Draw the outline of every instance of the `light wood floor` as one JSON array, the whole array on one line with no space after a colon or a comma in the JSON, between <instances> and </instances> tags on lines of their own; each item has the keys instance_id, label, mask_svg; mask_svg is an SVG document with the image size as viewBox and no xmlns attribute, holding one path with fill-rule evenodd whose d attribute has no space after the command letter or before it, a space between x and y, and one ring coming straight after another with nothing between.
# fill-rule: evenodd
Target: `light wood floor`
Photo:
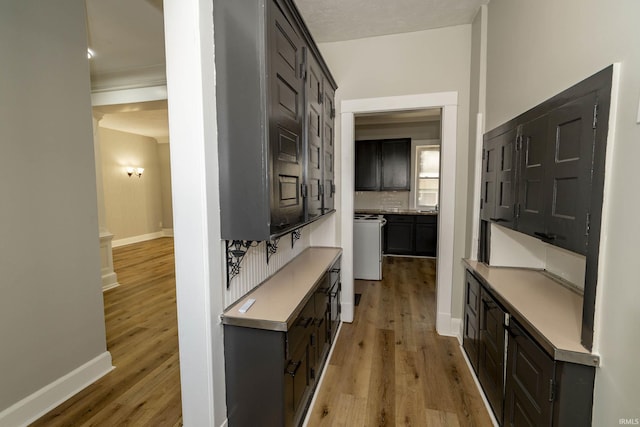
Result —
<instances>
[{"instance_id":1,"label":"light wood floor","mask_svg":"<svg viewBox=\"0 0 640 427\"><path fill-rule=\"evenodd\" d=\"M344 324L326 371L316 402L311 412L309 426L368 426L492 426L490 419L462 355L458 342L455 338L437 336L435 329L435 261L430 259L386 257L383 266L383 281L356 281L355 290L362 295L353 324Z\"/></svg>"},{"instance_id":2,"label":"light wood floor","mask_svg":"<svg viewBox=\"0 0 640 427\"><path fill-rule=\"evenodd\" d=\"M491 426L490 421L455 339L438 336L435 332L435 266L433 260L386 257L384 267L384 280L380 282L356 281L356 291L363 295L352 324L344 324L311 415L309 426L427 426ZM116 369L36 422L33 426L181 426L181 410L174 272L173 239L165 238L114 249L114 264L121 286L104 293L107 342Z\"/></svg>"},{"instance_id":3,"label":"light wood floor","mask_svg":"<svg viewBox=\"0 0 640 427\"><path fill-rule=\"evenodd\" d=\"M104 293L107 347L111 354L116 369L66 402L51 411L32 426L182 426L177 330L173 238L163 238L113 249L114 265L121 286Z\"/></svg>"}]
</instances>

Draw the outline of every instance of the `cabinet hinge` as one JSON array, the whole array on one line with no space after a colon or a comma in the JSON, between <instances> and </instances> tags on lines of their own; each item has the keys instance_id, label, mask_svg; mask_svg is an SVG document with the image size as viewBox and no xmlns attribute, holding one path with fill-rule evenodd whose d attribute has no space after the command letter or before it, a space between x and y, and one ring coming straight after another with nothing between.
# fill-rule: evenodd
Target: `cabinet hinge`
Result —
<instances>
[{"instance_id":1,"label":"cabinet hinge","mask_svg":"<svg viewBox=\"0 0 640 427\"><path fill-rule=\"evenodd\" d=\"M594 104L593 111L593 116L592 129L596 129L597 128L598 114L598 104Z\"/></svg>"},{"instance_id":2,"label":"cabinet hinge","mask_svg":"<svg viewBox=\"0 0 640 427\"><path fill-rule=\"evenodd\" d=\"M486 149L483 149L482 152L482 160L485 160L486 156Z\"/></svg>"},{"instance_id":3,"label":"cabinet hinge","mask_svg":"<svg viewBox=\"0 0 640 427\"><path fill-rule=\"evenodd\" d=\"M307 196L307 185L303 184L301 184L301 196L304 198L308 197Z\"/></svg>"},{"instance_id":4,"label":"cabinet hinge","mask_svg":"<svg viewBox=\"0 0 640 427\"><path fill-rule=\"evenodd\" d=\"M550 378L549 383L549 402L553 402L555 399L556 389L556 385L554 380Z\"/></svg>"},{"instance_id":5,"label":"cabinet hinge","mask_svg":"<svg viewBox=\"0 0 640 427\"><path fill-rule=\"evenodd\" d=\"M518 219L520 217L521 211L521 205L522 204L518 203L514 205L514 215L515 219Z\"/></svg>"},{"instance_id":6,"label":"cabinet hinge","mask_svg":"<svg viewBox=\"0 0 640 427\"><path fill-rule=\"evenodd\" d=\"M323 196L324 194L324 186L321 184L319 184L319 192L320 196Z\"/></svg>"},{"instance_id":7,"label":"cabinet hinge","mask_svg":"<svg viewBox=\"0 0 640 427\"><path fill-rule=\"evenodd\" d=\"M331 196L333 196L334 195L336 191L336 187L335 184L332 183L331 186Z\"/></svg>"},{"instance_id":8,"label":"cabinet hinge","mask_svg":"<svg viewBox=\"0 0 640 427\"><path fill-rule=\"evenodd\" d=\"M318 97L318 102L319 104L323 104L324 98L324 96L322 92L320 90Z\"/></svg>"},{"instance_id":9,"label":"cabinet hinge","mask_svg":"<svg viewBox=\"0 0 640 427\"><path fill-rule=\"evenodd\" d=\"M588 237L590 232L590 213L587 213L586 217L586 221L585 236Z\"/></svg>"},{"instance_id":10,"label":"cabinet hinge","mask_svg":"<svg viewBox=\"0 0 640 427\"><path fill-rule=\"evenodd\" d=\"M335 113L336 115L335 108L331 108L330 117L331 119L335 118Z\"/></svg>"},{"instance_id":11,"label":"cabinet hinge","mask_svg":"<svg viewBox=\"0 0 640 427\"><path fill-rule=\"evenodd\" d=\"M522 135L518 135L516 139L516 151L521 151L522 147L522 143L523 139Z\"/></svg>"}]
</instances>

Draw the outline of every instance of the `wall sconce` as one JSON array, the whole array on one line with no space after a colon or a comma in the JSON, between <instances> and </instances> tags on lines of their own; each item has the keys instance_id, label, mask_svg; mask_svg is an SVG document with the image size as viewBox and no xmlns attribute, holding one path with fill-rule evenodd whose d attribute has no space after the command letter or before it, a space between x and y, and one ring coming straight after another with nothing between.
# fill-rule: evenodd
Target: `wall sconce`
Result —
<instances>
[{"instance_id":1,"label":"wall sconce","mask_svg":"<svg viewBox=\"0 0 640 427\"><path fill-rule=\"evenodd\" d=\"M135 174L136 175L140 178L142 175L144 171L144 168L138 167L139 168L127 167L126 170L126 172L128 175L130 177Z\"/></svg>"}]
</instances>

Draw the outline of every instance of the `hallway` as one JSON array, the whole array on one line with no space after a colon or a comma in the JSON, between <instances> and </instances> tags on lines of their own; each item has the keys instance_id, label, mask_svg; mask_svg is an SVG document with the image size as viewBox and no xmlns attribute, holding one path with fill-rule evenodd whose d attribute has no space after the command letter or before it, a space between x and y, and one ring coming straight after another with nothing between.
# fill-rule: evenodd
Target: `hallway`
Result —
<instances>
[{"instance_id":1,"label":"hallway","mask_svg":"<svg viewBox=\"0 0 640 427\"><path fill-rule=\"evenodd\" d=\"M353 324L343 324L310 417L309 426L443 426L492 426L490 419L462 355L458 341L454 338L438 336L435 330L435 260L420 258L385 257L383 267L383 281L356 281L355 290L362 295Z\"/></svg>"}]
</instances>

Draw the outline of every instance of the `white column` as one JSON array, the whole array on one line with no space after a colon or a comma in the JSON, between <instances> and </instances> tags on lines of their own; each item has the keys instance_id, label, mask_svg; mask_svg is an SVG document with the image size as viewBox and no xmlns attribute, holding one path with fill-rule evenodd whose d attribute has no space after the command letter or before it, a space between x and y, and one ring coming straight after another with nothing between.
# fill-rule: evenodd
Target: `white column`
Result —
<instances>
[{"instance_id":1,"label":"white column","mask_svg":"<svg viewBox=\"0 0 640 427\"><path fill-rule=\"evenodd\" d=\"M97 112L93 112L93 135L96 177L97 200L100 244L101 264L102 287L103 291L119 286L113 264L112 245L113 234L108 231L106 224L102 166L99 138L99 122L102 118L103 114Z\"/></svg>"}]
</instances>

